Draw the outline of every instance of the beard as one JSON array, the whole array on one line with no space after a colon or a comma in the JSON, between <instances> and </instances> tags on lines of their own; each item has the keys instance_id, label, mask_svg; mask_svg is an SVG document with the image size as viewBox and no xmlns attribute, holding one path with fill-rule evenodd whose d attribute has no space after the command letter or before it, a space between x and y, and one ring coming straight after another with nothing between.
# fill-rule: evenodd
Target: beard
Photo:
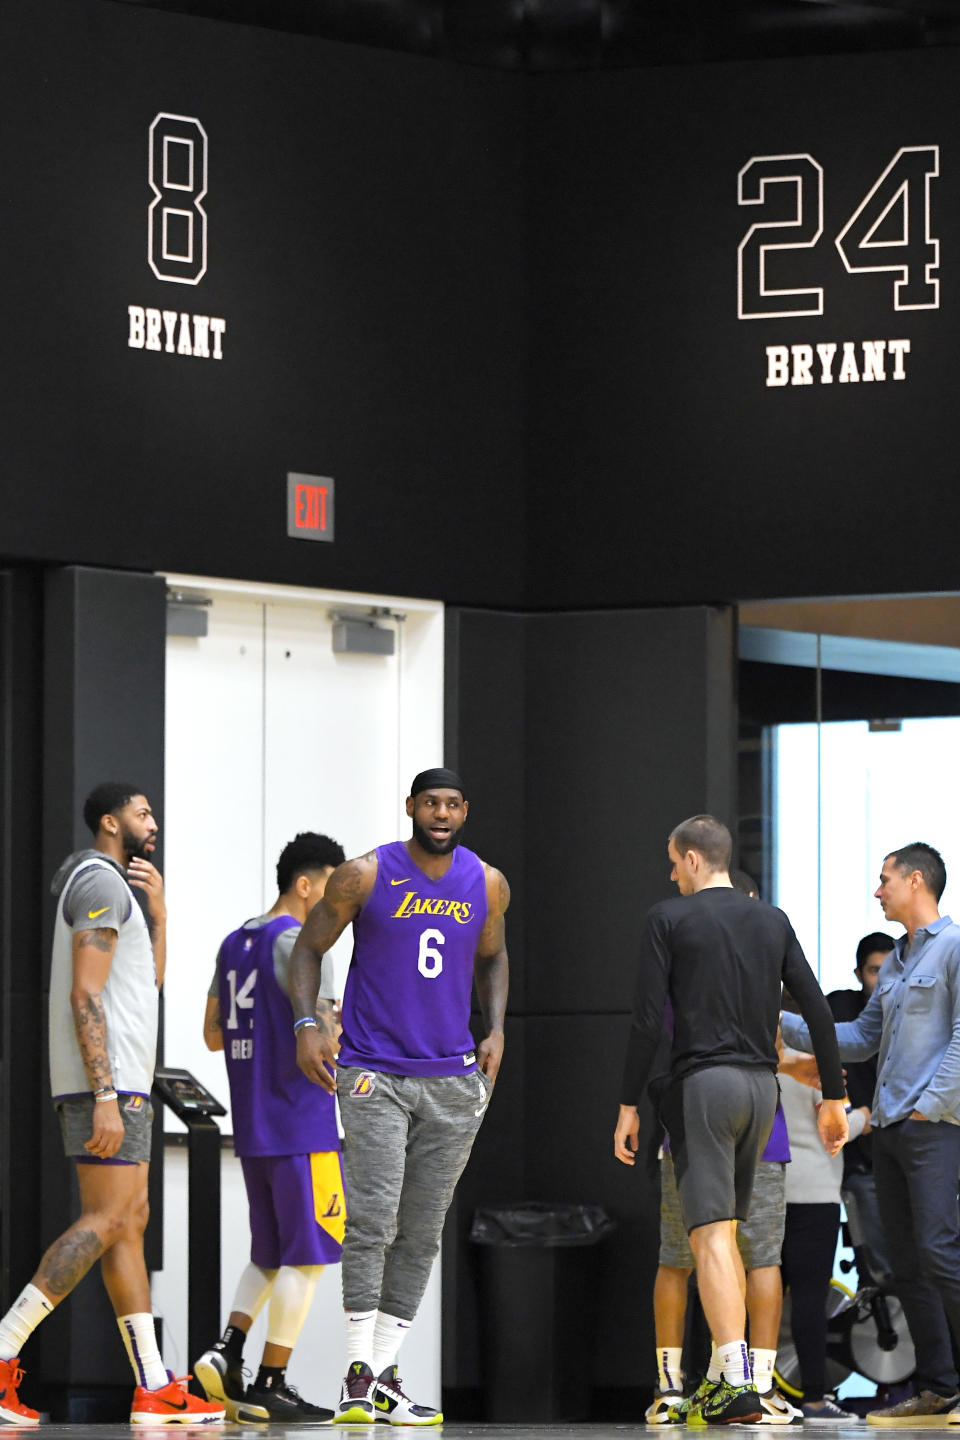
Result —
<instances>
[{"instance_id":1,"label":"beard","mask_svg":"<svg viewBox=\"0 0 960 1440\"><path fill-rule=\"evenodd\" d=\"M443 842L436 841L432 835L414 820L412 824L413 828L413 838L427 854L442 855L450 853L461 843L463 826L456 830L451 830Z\"/></svg>"},{"instance_id":2,"label":"beard","mask_svg":"<svg viewBox=\"0 0 960 1440\"><path fill-rule=\"evenodd\" d=\"M155 838L151 835L139 839L129 830L121 827L121 842L129 859L138 858L149 860L150 856L146 847L155 843Z\"/></svg>"}]
</instances>

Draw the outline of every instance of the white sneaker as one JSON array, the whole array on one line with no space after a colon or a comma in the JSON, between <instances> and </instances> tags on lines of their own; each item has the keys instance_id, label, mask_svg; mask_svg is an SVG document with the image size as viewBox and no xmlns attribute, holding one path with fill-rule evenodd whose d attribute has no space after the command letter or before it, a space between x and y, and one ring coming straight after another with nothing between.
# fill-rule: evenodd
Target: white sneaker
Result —
<instances>
[{"instance_id":1,"label":"white sneaker","mask_svg":"<svg viewBox=\"0 0 960 1440\"><path fill-rule=\"evenodd\" d=\"M394 1365L385 1369L376 1380L371 1391L376 1420L396 1425L421 1426L441 1425L443 1421L442 1411L414 1403L403 1392L398 1375L398 1367Z\"/></svg>"},{"instance_id":2,"label":"white sneaker","mask_svg":"<svg viewBox=\"0 0 960 1440\"><path fill-rule=\"evenodd\" d=\"M803 1422L803 1412L792 1404L774 1385L769 1391L759 1393L762 1412L762 1419L753 1424L761 1426L799 1424Z\"/></svg>"},{"instance_id":3,"label":"white sneaker","mask_svg":"<svg viewBox=\"0 0 960 1440\"><path fill-rule=\"evenodd\" d=\"M645 1424L652 1426L660 1426L672 1424L684 1424L683 1419L675 1413L675 1408L683 1399L682 1392L672 1391L657 1391L652 1403L645 1411ZM674 1415L670 1414L671 1407L674 1407Z\"/></svg>"},{"instance_id":4,"label":"white sneaker","mask_svg":"<svg viewBox=\"0 0 960 1440\"><path fill-rule=\"evenodd\" d=\"M334 1416L334 1423L347 1424L370 1424L375 1419L374 1404L374 1376L371 1368L363 1362L353 1361L342 1384L340 1400Z\"/></svg>"}]
</instances>

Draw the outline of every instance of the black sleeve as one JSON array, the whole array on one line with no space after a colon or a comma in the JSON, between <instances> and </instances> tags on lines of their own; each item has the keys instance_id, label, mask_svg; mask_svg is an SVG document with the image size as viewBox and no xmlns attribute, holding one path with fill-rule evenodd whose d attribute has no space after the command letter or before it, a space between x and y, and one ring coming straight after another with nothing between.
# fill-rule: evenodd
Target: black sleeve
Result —
<instances>
[{"instance_id":1,"label":"black sleeve","mask_svg":"<svg viewBox=\"0 0 960 1440\"><path fill-rule=\"evenodd\" d=\"M655 908L648 917L641 941L635 1002L624 1067L620 1104L637 1105L641 1100L664 1033L664 1013L668 990L669 969L668 922Z\"/></svg>"},{"instance_id":2,"label":"black sleeve","mask_svg":"<svg viewBox=\"0 0 960 1440\"><path fill-rule=\"evenodd\" d=\"M788 940L781 978L794 999L809 1030L814 1053L817 1060L823 1098L828 1099L844 1099L845 1090L834 1021L827 1001L805 957L793 930L788 924Z\"/></svg>"}]
</instances>

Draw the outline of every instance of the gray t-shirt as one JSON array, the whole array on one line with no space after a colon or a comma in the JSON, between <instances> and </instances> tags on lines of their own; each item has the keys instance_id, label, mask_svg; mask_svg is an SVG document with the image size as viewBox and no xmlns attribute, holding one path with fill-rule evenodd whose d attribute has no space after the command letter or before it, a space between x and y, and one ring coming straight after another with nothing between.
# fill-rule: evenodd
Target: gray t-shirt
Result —
<instances>
[{"instance_id":1,"label":"gray t-shirt","mask_svg":"<svg viewBox=\"0 0 960 1440\"><path fill-rule=\"evenodd\" d=\"M290 973L292 952L301 927L291 916L289 928L279 933L274 941L273 950L274 973L278 984L285 994L290 995ZM333 962L331 955L325 954L322 962L321 979L318 998L334 1001L337 997L334 984ZM264 915L247 921L241 928L245 930L257 929L279 917ZM207 996L214 997L219 996L219 954Z\"/></svg>"},{"instance_id":2,"label":"gray t-shirt","mask_svg":"<svg viewBox=\"0 0 960 1440\"><path fill-rule=\"evenodd\" d=\"M109 857L100 855L102 863L81 869L70 884L64 897L62 915L74 932L99 928L118 930L129 917L133 901L132 895L119 867Z\"/></svg>"}]
</instances>

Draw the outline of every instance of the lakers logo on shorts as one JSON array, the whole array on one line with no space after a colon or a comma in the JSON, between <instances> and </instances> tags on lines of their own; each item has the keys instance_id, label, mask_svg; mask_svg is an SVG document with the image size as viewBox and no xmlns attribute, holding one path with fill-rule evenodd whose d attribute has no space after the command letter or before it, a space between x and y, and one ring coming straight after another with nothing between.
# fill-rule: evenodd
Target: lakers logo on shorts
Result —
<instances>
[{"instance_id":1,"label":"lakers logo on shorts","mask_svg":"<svg viewBox=\"0 0 960 1440\"><path fill-rule=\"evenodd\" d=\"M131 1095L123 1107L127 1112L136 1113L142 1110L145 1102L143 1097L139 1095Z\"/></svg>"},{"instance_id":2,"label":"lakers logo on shorts","mask_svg":"<svg viewBox=\"0 0 960 1440\"><path fill-rule=\"evenodd\" d=\"M346 1208L339 1151L311 1153L310 1160L314 1202L314 1213L317 1224L330 1235L333 1240L342 1245L345 1230Z\"/></svg>"},{"instance_id":3,"label":"lakers logo on shorts","mask_svg":"<svg viewBox=\"0 0 960 1440\"><path fill-rule=\"evenodd\" d=\"M373 1092L374 1086L374 1072L362 1072L358 1077L350 1093L351 1097L362 1098L368 1096Z\"/></svg>"}]
</instances>

